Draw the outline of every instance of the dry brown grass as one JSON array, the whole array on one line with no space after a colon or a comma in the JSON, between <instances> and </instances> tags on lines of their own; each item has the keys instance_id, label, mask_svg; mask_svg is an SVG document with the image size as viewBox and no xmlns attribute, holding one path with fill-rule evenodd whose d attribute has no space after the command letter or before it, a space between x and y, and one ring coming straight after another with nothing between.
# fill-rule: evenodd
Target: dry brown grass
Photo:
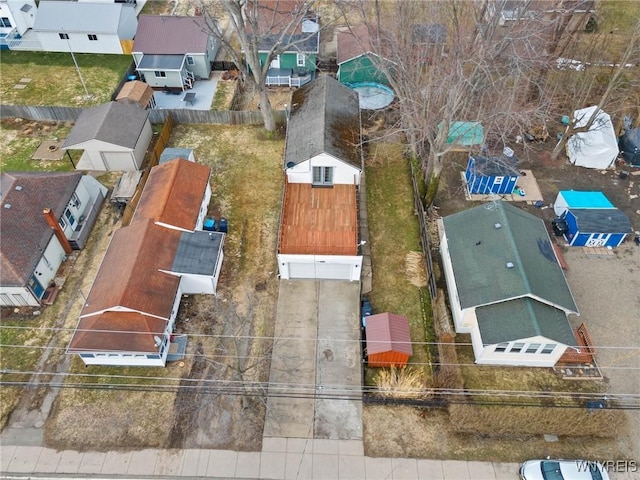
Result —
<instances>
[{"instance_id":1,"label":"dry brown grass","mask_svg":"<svg viewBox=\"0 0 640 480\"><path fill-rule=\"evenodd\" d=\"M552 434L560 436L591 437L603 437L614 438L628 434L628 429L624 411L607 409L603 410L589 410L583 407L579 408L496 406L487 406L454 404L449 406L449 414L452 426L455 432L488 435L497 437L516 433L533 435Z\"/></svg>"},{"instance_id":2,"label":"dry brown grass","mask_svg":"<svg viewBox=\"0 0 640 480\"><path fill-rule=\"evenodd\" d=\"M406 367L401 368L393 366L389 368L383 368L379 370L375 378L375 383L380 394L386 398L423 398L427 397L425 376L422 370Z\"/></svg>"},{"instance_id":3,"label":"dry brown grass","mask_svg":"<svg viewBox=\"0 0 640 480\"><path fill-rule=\"evenodd\" d=\"M427 283L424 257L421 252L411 251L406 256L406 274L411 284L419 288L427 287Z\"/></svg>"}]
</instances>

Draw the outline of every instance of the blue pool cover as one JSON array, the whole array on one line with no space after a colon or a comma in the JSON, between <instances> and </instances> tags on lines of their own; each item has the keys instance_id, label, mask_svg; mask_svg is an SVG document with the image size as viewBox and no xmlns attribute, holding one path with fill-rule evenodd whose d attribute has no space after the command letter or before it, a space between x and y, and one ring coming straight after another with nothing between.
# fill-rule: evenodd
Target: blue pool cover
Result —
<instances>
[{"instance_id":1,"label":"blue pool cover","mask_svg":"<svg viewBox=\"0 0 640 480\"><path fill-rule=\"evenodd\" d=\"M347 85L359 94L360 110L376 110L384 108L391 104L395 97L393 90L384 85L372 82L364 82L351 84Z\"/></svg>"}]
</instances>

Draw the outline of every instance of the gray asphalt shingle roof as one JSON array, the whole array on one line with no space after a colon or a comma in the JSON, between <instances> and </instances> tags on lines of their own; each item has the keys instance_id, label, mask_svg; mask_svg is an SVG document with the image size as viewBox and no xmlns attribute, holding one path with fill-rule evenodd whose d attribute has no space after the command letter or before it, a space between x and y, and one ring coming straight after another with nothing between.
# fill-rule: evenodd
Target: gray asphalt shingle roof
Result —
<instances>
[{"instance_id":1,"label":"gray asphalt shingle roof","mask_svg":"<svg viewBox=\"0 0 640 480\"><path fill-rule=\"evenodd\" d=\"M575 346L576 342L570 325L565 313L561 310L529 298L521 298L479 307L475 311L481 336L484 344L489 345L540 336L571 346Z\"/></svg>"},{"instance_id":2,"label":"gray asphalt shingle roof","mask_svg":"<svg viewBox=\"0 0 640 480\"><path fill-rule=\"evenodd\" d=\"M0 240L0 280L3 286L20 286L25 284L39 260L53 233L43 214L43 208L51 208L57 219L61 217L71 197L82 177L82 173L20 172L2 172L2 222Z\"/></svg>"},{"instance_id":3,"label":"gray asphalt shingle roof","mask_svg":"<svg viewBox=\"0 0 640 480\"><path fill-rule=\"evenodd\" d=\"M201 21L193 17L183 16L151 15L141 15L138 20L138 26L132 52L141 52L147 54L193 54L206 52L209 37L205 30L205 26L197 22Z\"/></svg>"},{"instance_id":4,"label":"gray asphalt shingle roof","mask_svg":"<svg viewBox=\"0 0 640 480\"><path fill-rule=\"evenodd\" d=\"M103 3L64 1L54 1L48 0L40 2L34 24L33 30L40 31L96 33L117 33L120 24L123 8L133 8L119 3Z\"/></svg>"},{"instance_id":5,"label":"gray asphalt shingle roof","mask_svg":"<svg viewBox=\"0 0 640 480\"><path fill-rule=\"evenodd\" d=\"M324 75L293 92L290 118L288 124L285 153L285 166L290 163L298 164L322 153L326 153L357 168L361 168L360 147L360 114L358 94L329 76Z\"/></svg>"},{"instance_id":6,"label":"gray asphalt shingle roof","mask_svg":"<svg viewBox=\"0 0 640 480\"><path fill-rule=\"evenodd\" d=\"M612 209L571 209L570 211L576 218L579 231L585 233L632 233L634 230L628 217L620 210L614 208Z\"/></svg>"},{"instance_id":7,"label":"gray asphalt shingle roof","mask_svg":"<svg viewBox=\"0 0 640 480\"><path fill-rule=\"evenodd\" d=\"M224 233L201 231L196 231L192 232L182 232L171 270L174 272L212 276L219 257L222 252L222 244L224 237Z\"/></svg>"},{"instance_id":8,"label":"gray asphalt shingle roof","mask_svg":"<svg viewBox=\"0 0 640 480\"><path fill-rule=\"evenodd\" d=\"M72 148L76 145L92 140L97 140L131 149L135 148L141 133L148 119L148 111L135 104L115 102L109 102L83 111L79 117L62 147L63 149Z\"/></svg>"},{"instance_id":9,"label":"gray asphalt shingle roof","mask_svg":"<svg viewBox=\"0 0 640 480\"><path fill-rule=\"evenodd\" d=\"M176 70L180 70L185 59L185 55L167 55L145 54L142 58L138 66L138 70L143 69L157 69Z\"/></svg>"},{"instance_id":10,"label":"gray asphalt shingle roof","mask_svg":"<svg viewBox=\"0 0 640 480\"><path fill-rule=\"evenodd\" d=\"M567 282L554 254L548 233L542 220L506 202L497 201L450 215L443 219L456 283L462 308L469 308L526 296L538 298L542 301L571 313L578 313L577 308Z\"/></svg>"}]
</instances>

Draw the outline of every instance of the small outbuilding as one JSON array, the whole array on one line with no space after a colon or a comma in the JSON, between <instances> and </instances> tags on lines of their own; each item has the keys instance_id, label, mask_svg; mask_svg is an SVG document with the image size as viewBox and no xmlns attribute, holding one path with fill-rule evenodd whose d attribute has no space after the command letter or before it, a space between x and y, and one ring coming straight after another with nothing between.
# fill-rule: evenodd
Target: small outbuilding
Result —
<instances>
[{"instance_id":1,"label":"small outbuilding","mask_svg":"<svg viewBox=\"0 0 640 480\"><path fill-rule=\"evenodd\" d=\"M121 102L137 103L143 108L156 108L156 103L153 94L153 90L147 83L137 80L125 82L115 100Z\"/></svg>"},{"instance_id":2,"label":"small outbuilding","mask_svg":"<svg viewBox=\"0 0 640 480\"><path fill-rule=\"evenodd\" d=\"M598 191L586 191L564 190L558 193L553 207L555 214L559 217L569 210L580 209L613 209L615 207L603 193Z\"/></svg>"},{"instance_id":3,"label":"small outbuilding","mask_svg":"<svg viewBox=\"0 0 640 480\"><path fill-rule=\"evenodd\" d=\"M567 225L567 231L563 234L570 246L600 247L616 247L620 245L628 234L633 233L633 229L629 218L621 211L616 208L609 209L576 209L568 210L562 217L565 221Z\"/></svg>"},{"instance_id":4,"label":"small outbuilding","mask_svg":"<svg viewBox=\"0 0 640 480\"><path fill-rule=\"evenodd\" d=\"M514 191L519 177L518 160L513 151L504 149L508 152L498 156L482 156L476 155L469 158L465 174L465 178L468 190L470 194L510 194Z\"/></svg>"},{"instance_id":5,"label":"small outbuilding","mask_svg":"<svg viewBox=\"0 0 640 480\"><path fill-rule=\"evenodd\" d=\"M390 313L382 313L373 315L367 317L365 330L366 334L366 340L367 358L368 366L373 367L406 366L409 358L413 354L409 323L407 318L402 316Z\"/></svg>"},{"instance_id":6,"label":"small outbuilding","mask_svg":"<svg viewBox=\"0 0 640 480\"><path fill-rule=\"evenodd\" d=\"M85 150L75 168L79 170L114 171L133 171L140 170L148 147L152 138L153 134L148 111L135 104L115 102L109 102L83 111L79 117L62 147L65 150Z\"/></svg>"}]
</instances>

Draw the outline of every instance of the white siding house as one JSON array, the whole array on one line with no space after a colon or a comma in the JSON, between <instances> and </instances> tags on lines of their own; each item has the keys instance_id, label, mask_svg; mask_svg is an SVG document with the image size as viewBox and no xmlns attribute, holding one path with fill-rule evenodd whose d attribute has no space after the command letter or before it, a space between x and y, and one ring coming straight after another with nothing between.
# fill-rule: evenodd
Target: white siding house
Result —
<instances>
[{"instance_id":1,"label":"white siding house","mask_svg":"<svg viewBox=\"0 0 640 480\"><path fill-rule=\"evenodd\" d=\"M84 150L83 154L75 168L83 170L112 171L134 171L140 169L153 134L148 111L135 104L111 102L99 106L84 110L80 115L69 135L61 147L66 150Z\"/></svg>"},{"instance_id":2,"label":"white siding house","mask_svg":"<svg viewBox=\"0 0 640 480\"><path fill-rule=\"evenodd\" d=\"M201 231L202 217L211 196L209 167L184 159L178 158L152 168L131 223L114 234L88 296L67 352L79 355L86 365L143 366L164 366L175 344L171 339L182 294L215 294L223 260L224 233Z\"/></svg>"},{"instance_id":3,"label":"white siding house","mask_svg":"<svg viewBox=\"0 0 640 480\"><path fill-rule=\"evenodd\" d=\"M567 318L569 314L578 315L578 311L555 254L543 221L505 202L498 201L453 214L439 221L440 250L456 333L470 333L476 364L550 367L555 365L568 347L577 347L577 342Z\"/></svg>"},{"instance_id":4,"label":"white siding house","mask_svg":"<svg viewBox=\"0 0 640 480\"><path fill-rule=\"evenodd\" d=\"M123 47L122 41L129 41L134 38L137 27L137 17L134 4L118 3L109 3L77 2L47 0L40 2L36 19L33 28L43 51L86 53L121 54L126 53L128 49Z\"/></svg>"},{"instance_id":5,"label":"white siding house","mask_svg":"<svg viewBox=\"0 0 640 480\"><path fill-rule=\"evenodd\" d=\"M278 249L279 276L283 279L332 279L360 281L362 258L360 254L357 198L362 168L360 146L360 111L357 93L328 76L322 76L295 91L292 96L292 106L288 124L284 158L285 190Z\"/></svg>"},{"instance_id":6,"label":"white siding house","mask_svg":"<svg viewBox=\"0 0 640 480\"><path fill-rule=\"evenodd\" d=\"M141 78L152 87L159 88L187 89L193 87L193 82L199 79L208 79L211 73L211 64L214 60L219 46L218 42L206 33L206 27L199 23L200 17L149 15L141 15L132 52L136 68Z\"/></svg>"},{"instance_id":7,"label":"white siding house","mask_svg":"<svg viewBox=\"0 0 640 480\"><path fill-rule=\"evenodd\" d=\"M34 0L0 0L0 49L10 49L13 42L18 42L21 37L34 25L37 8Z\"/></svg>"}]
</instances>

